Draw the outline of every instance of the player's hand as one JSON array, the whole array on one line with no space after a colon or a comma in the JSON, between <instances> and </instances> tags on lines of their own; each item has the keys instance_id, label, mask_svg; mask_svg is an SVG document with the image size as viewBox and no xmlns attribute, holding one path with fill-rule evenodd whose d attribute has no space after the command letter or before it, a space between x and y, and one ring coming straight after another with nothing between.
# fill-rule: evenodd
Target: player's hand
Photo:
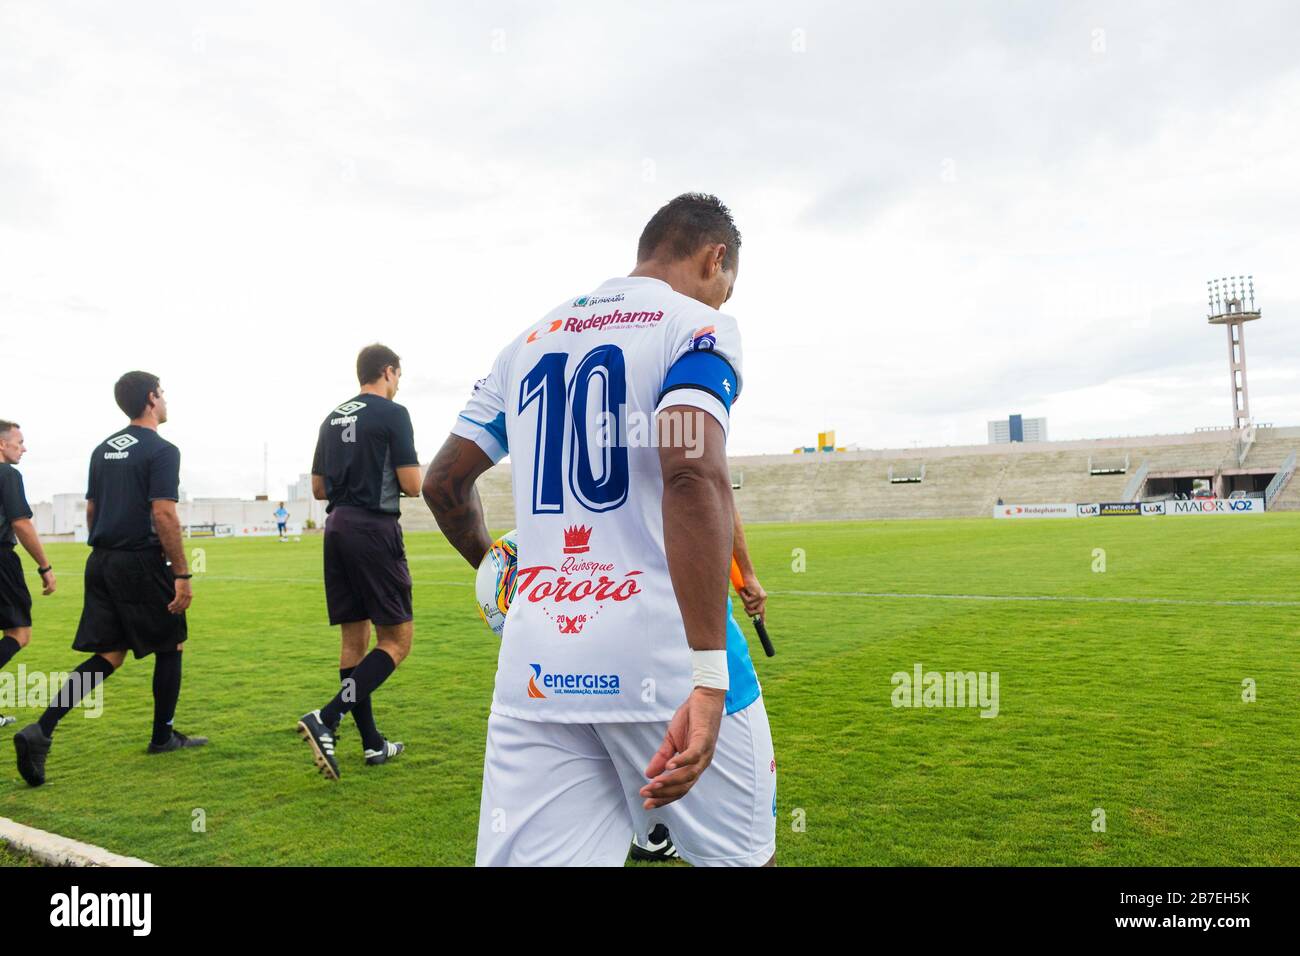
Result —
<instances>
[{"instance_id":1,"label":"player's hand","mask_svg":"<svg viewBox=\"0 0 1300 956\"><path fill-rule=\"evenodd\" d=\"M751 576L744 578L744 586L737 592L741 598L747 615L751 618L755 616L765 616L766 609L767 593L763 588L756 577Z\"/></svg>"},{"instance_id":2,"label":"player's hand","mask_svg":"<svg viewBox=\"0 0 1300 956\"><path fill-rule=\"evenodd\" d=\"M672 718L662 745L652 758L644 773L652 780L638 792L644 798L643 809L653 810L678 800L687 793L712 761L715 750L725 703L725 690L696 687Z\"/></svg>"},{"instance_id":3,"label":"player's hand","mask_svg":"<svg viewBox=\"0 0 1300 956\"><path fill-rule=\"evenodd\" d=\"M190 605L192 601L192 594L191 581L187 579L176 579L174 583L175 587L175 597L169 604L167 609L170 613L177 614L183 613Z\"/></svg>"},{"instance_id":4,"label":"player's hand","mask_svg":"<svg viewBox=\"0 0 1300 956\"><path fill-rule=\"evenodd\" d=\"M42 594L47 597L55 592L57 585L55 574L52 569L41 575L43 587Z\"/></svg>"}]
</instances>

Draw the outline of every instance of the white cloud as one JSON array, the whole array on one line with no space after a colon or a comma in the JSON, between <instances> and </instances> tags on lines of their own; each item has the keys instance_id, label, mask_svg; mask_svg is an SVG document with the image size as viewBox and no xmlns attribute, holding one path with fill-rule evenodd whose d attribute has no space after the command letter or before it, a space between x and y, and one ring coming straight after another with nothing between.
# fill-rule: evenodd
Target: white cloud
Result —
<instances>
[{"instance_id":1,"label":"white cloud","mask_svg":"<svg viewBox=\"0 0 1300 956\"><path fill-rule=\"evenodd\" d=\"M1297 247L1300 77L1290 46L1300 15L1285 3L1163 7L928 4L923 7L792 3L477 5L0 3L0 413L23 422L32 452L23 464L34 497L78 488L90 447L119 424L110 386L120 372L140 366L162 375L175 416L165 433L184 450L184 482L192 495L260 492L263 443L270 443L271 494L307 468L320 415L353 391L351 359L364 341L385 340L405 357L404 389L425 458L435 450L467 390L508 337L556 302L629 270L638 229L657 205L686 188L715 190L732 205L745 237L741 279L730 307L745 331L747 387L732 433L735 452L784 451L833 426L842 441L877 446L983 441L985 419L1016 411L1048 415L1053 437L1169 431L1228 420L1222 333L1203 324L1203 280L1229 272L1254 272L1266 317L1248 330L1254 412L1261 421L1300 422L1295 381L1276 372L1297 367L1299 284L1287 256Z\"/></svg>"}]
</instances>

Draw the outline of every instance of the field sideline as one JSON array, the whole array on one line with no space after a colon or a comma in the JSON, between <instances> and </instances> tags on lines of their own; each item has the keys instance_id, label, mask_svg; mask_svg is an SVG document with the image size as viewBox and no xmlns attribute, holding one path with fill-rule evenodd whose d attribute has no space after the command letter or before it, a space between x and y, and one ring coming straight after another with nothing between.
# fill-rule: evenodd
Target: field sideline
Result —
<instances>
[{"instance_id":1,"label":"field sideline","mask_svg":"<svg viewBox=\"0 0 1300 956\"><path fill-rule=\"evenodd\" d=\"M779 656L768 661L752 643L774 730L779 770L778 862L783 865L907 864L1300 865L1300 781L1294 769L1300 730L1300 514L1029 521L958 520L752 526L748 537L770 600L769 625ZM204 750L154 757L144 754L152 714L151 661L129 661L106 685L103 717L68 716L55 737L46 786L32 791L17 776L10 737L40 711L0 705L20 722L0 731L0 815L163 865L472 864L484 737L497 645L473 609L470 571L436 533L411 533L406 542L416 584L414 653L375 698L379 727L410 750L389 767L363 767L356 730L348 721L340 741L343 781L324 783L293 730L297 715L329 698L337 683L337 635L325 624L319 535L284 545L271 538L190 542L206 551L206 572L196 577L178 730L213 737ZM71 670L83 657L69 648L79 611L85 546L59 543L49 549L61 586L56 596L41 599L30 560L25 563L36 600L34 642L1 672ZM999 672L999 714L984 720L975 709L895 708L891 674L927 670ZM1256 681L1258 701L1243 703L1243 679ZM1106 832L1092 829L1096 809L1105 811ZM1105 572L1095 573L1096 549L1104 549ZM802 548L806 570L791 568Z\"/></svg>"}]
</instances>

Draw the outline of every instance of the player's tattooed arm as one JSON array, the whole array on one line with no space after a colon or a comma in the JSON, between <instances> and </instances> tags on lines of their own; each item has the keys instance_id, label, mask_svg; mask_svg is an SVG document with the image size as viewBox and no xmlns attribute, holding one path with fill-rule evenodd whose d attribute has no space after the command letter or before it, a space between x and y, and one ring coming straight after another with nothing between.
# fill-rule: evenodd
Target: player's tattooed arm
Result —
<instances>
[{"instance_id":1,"label":"player's tattooed arm","mask_svg":"<svg viewBox=\"0 0 1300 956\"><path fill-rule=\"evenodd\" d=\"M492 545L492 539L487 529L481 499L475 485L476 479L492 465L491 459L473 442L455 435L450 435L430 465L424 479L422 491L425 502L435 517L440 528L448 540L472 567L476 568Z\"/></svg>"}]
</instances>

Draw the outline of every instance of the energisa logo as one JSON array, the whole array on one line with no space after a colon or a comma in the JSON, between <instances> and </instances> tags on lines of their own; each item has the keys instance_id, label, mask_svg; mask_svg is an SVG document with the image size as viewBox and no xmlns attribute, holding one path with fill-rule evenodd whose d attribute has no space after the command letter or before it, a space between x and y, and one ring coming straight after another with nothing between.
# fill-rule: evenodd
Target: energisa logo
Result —
<instances>
[{"instance_id":1,"label":"energisa logo","mask_svg":"<svg viewBox=\"0 0 1300 956\"><path fill-rule=\"evenodd\" d=\"M50 924L54 927L131 927L134 936L148 936L151 931L151 894L147 892L127 893L81 893L77 885L73 885L69 893L56 893L51 898Z\"/></svg>"}]
</instances>

